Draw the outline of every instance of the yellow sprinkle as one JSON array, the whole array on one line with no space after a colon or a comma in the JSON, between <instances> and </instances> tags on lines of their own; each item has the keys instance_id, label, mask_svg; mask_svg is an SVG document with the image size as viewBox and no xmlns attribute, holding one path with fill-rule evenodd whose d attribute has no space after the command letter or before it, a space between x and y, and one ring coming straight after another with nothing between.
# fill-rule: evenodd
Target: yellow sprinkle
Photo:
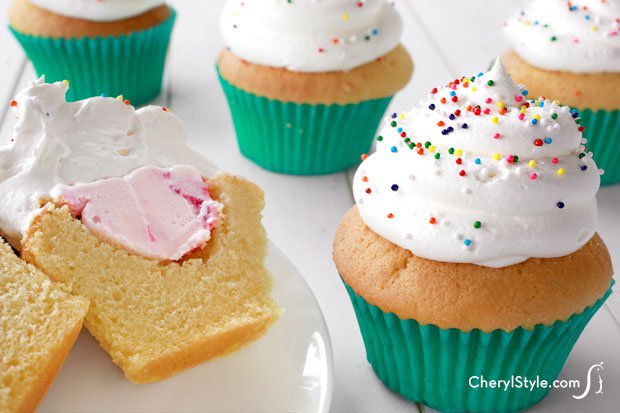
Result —
<instances>
[{"instance_id":1,"label":"yellow sprinkle","mask_svg":"<svg viewBox=\"0 0 620 413\"><path fill-rule=\"evenodd\" d=\"M497 103L497 107L500 108L506 107L505 106L505 104L501 101Z\"/></svg>"},{"instance_id":2,"label":"yellow sprinkle","mask_svg":"<svg viewBox=\"0 0 620 413\"><path fill-rule=\"evenodd\" d=\"M69 81L65 79L65 80L62 81L62 82L65 86L69 87Z\"/></svg>"},{"instance_id":3,"label":"yellow sprinkle","mask_svg":"<svg viewBox=\"0 0 620 413\"><path fill-rule=\"evenodd\" d=\"M563 168L559 168L556 172L557 175L560 176L564 175L565 173L565 169Z\"/></svg>"},{"instance_id":4,"label":"yellow sprinkle","mask_svg":"<svg viewBox=\"0 0 620 413\"><path fill-rule=\"evenodd\" d=\"M591 26L591 30L593 31L597 31L598 29L598 27L596 26Z\"/></svg>"},{"instance_id":5,"label":"yellow sprinkle","mask_svg":"<svg viewBox=\"0 0 620 413\"><path fill-rule=\"evenodd\" d=\"M472 92L476 92L477 90L478 89L474 86L471 88Z\"/></svg>"},{"instance_id":6,"label":"yellow sprinkle","mask_svg":"<svg viewBox=\"0 0 620 413\"><path fill-rule=\"evenodd\" d=\"M405 119L405 113L401 113L400 116L401 119Z\"/></svg>"},{"instance_id":7,"label":"yellow sprinkle","mask_svg":"<svg viewBox=\"0 0 620 413\"><path fill-rule=\"evenodd\" d=\"M348 13L344 13L341 15L341 19L343 20L347 20L349 19L349 15Z\"/></svg>"},{"instance_id":8,"label":"yellow sprinkle","mask_svg":"<svg viewBox=\"0 0 620 413\"><path fill-rule=\"evenodd\" d=\"M455 155L458 157L462 155L463 151L461 149L457 149L455 152Z\"/></svg>"},{"instance_id":9,"label":"yellow sprinkle","mask_svg":"<svg viewBox=\"0 0 620 413\"><path fill-rule=\"evenodd\" d=\"M558 105L560 104L560 101L559 100L555 100L551 103Z\"/></svg>"},{"instance_id":10,"label":"yellow sprinkle","mask_svg":"<svg viewBox=\"0 0 620 413\"><path fill-rule=\"evenodd\" d=\"M495 116L493 116L491 120L494 124L497 124L499 121L499 119Z\"/></svg>"},{"instance_id":11,"label":"yellow sprinkle","mask_svg":"<svg viewBox=\"0 0 620 413\"><path fill-rule=\"evenodd\" d=\"M534 118L538 120L540 120L540 115L536 114L535 116L534 114Z\"/></svg>"},{"instance_id":12,"label":"yellow sprinkle","mask_svg":"<svg viewBox=\"0 0 620 413\"><path fill-rule=\"evenodd\" d=\"M493 155L493 159L497 161L499 161L501 157L499 153L496 153Z\"/></svg>"},{"instance_id":13,"label":"yellow sprinkle","mask_svg":"<svg viewBox=\"0 0 620 413\"><path fill-rule=\"evenodd\" d=\"M436 151L436 147L433 145L432 144L429 148L429 150L432 154L433 153Z\"/></svg>"},{"instance_id":14,"label":"yellow sprinkle","mask_svg":"<svg viewBox=\"0 0 620 413\"><path fill-rule=\"evenodd\" d=\"M118 95L117 98L117 100L122 101L124 101L124 99L123 95Z\"/></svg>"},{"instance_id":15,"label":"yellow sprinkle","mask_svg":"<svg viewBox=\"0 0 620 413\"><path fill-rule=\"evenodd\" d=\"M528 164L531 169L532 167L532 169L536 167L536 163L537 164L535 160L530 160Z\"/></svg>"}]
</instances>

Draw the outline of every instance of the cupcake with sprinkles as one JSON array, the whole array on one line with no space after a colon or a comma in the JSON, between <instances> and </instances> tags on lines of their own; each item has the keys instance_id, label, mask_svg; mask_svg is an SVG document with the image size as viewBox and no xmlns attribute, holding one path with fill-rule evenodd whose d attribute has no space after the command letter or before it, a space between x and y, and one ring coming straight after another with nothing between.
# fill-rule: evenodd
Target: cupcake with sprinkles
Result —
<instances>
[{"instance_id":1,"label":"cupcake with sprinkles","mask_svg":"<svg viewBox=\"0 0 620 413\"><path fill-rule=\"evenodd\" d=\"M73 101L101 95L122 96L122 100L129 99L133 105L141 105L153 99L160 93L162 82L164 65L171 33L175 19L175 11L162 0L13 0L9 12L10 28L33 64L39 76L45 76L49 82L68 80L71 85L66 98Z\"/></svg>"},{"instance_id":2,"label":"cupcake with sprinkles","mask_svg":"<svg viewBox=\"0 0 620 413\"><path fill-rule=\"evenodd\" d=\"M231 112L241 153L265 169L283 173L308 175L332 173L359 163L359 154L368 150L381 119L394 94L406 85L412 74L413 64L408 53L400 43L403 22L393 5L384 0L256 0L250 1L228 0L223 13L221 25L225 46L217 61L217 69Z\"/></svg>"},{"instance_id":3,"label":"cupcake with sprinkles","mask_svg":"<svg viewBox=\"0 0 620 413\"><path fill-rule=\"evenodd\" d=\"M488 73L455 79L441 87L433 88L421 107L393 115L377 139L377 151L363 160L352 183L356 204L342 220L334 240L334 261L353 303L370 364L385 385L403 396L442 411L502 412L522 410L535 404L549 392L549 388L482 388L474 377L504 381L519 376L554 381L586 324L611 292L612 268L608 250L596 232L597 218L596 194L600 183L600 170L583 145L582 129L570 107L547 99L526 100L527 91L514 83L499 59Z\"/></svg>"},{"instance_id":4,"label":"cupcake with sprinkles","mask_svg":"<svg viewBox=\"0 0 620 413\"><path fill-rule=\"evenodd\" d=\"M592 150L597 164L606 172L601 178L602 185L620 182L620 146L614 141L620 133L620 0L535 0L506 21L504 31L512 49L503 55L503 59L508 71L517 82L526 84L531 96L546 96L558 99L575 109L581 126L586 126L587 150Z\"/></svg>"}]
</instances>

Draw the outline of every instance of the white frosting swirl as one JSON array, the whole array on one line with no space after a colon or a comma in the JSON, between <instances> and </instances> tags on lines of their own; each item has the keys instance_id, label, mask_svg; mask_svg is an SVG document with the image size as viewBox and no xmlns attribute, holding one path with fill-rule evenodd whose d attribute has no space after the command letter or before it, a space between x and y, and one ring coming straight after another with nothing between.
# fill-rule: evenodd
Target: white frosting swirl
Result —
<instances>
[{"instance_id":1,"label":"white frosting swirl","mask_svg":"<svg viewBox=\"0 0 620 413\"><path fill-rule=\"evenodd\" d=\"M532 257L557 257L572 253L585 244L595 233L597 214L595 195L599 187L600 173L590 155L584 153L577 112L548 100L525 101L524 90L514 84L499 60L488 73L469 78L461 78L433 91L422 106L400 115L394 114L378 139L377 151L362 162L355 176L353 186L354 194L361 217L372 230L392 242L411 251L418 256L439 261L469 263L493 267L512 265Z\"/></svg>"},{"instance_id":2,"label":"white frosting swirl","mask_svg":"<svg viewBox=\"0 0 620 413\"><path fill-rule=\"evenodd\" d=\"M32 218L40 208L40 199L50 199L55 197L65 185L93 182L103 178L121 177L140 167L150 165L166 168L178 165L189 165L197 169L203 176L208 177L215 173L216 167L202 155L187 146L185 128L175 115L161 107L149 106L137 110L120 100L113 98L96 97L76 102L65 102L67 87L63 81L47 85L42 77L20 92L12 103L18 119L10 143L0 148L0 231L11 244L17 247Z\"/></svg>"},{"instance_id":3,"label":"white frosting swirl","mask_svg":"<svg viewBox=\"0 0 620 413\"><path fill-rule=\"evenodd\" d=\"M117 21L139 15L148 11L165 3L165 0L27 0L37 6L52 12L69 17L93 21Z\"/></svg>"},{"instance_id":4,"label":"white frosting swirl","mask_svg":"<svg viewBox=\"0 0 620 413\"><path fill-rule=\"evenodd\" d=\"M384 0L290 0L228 0L224 10L221 22L223 37L227 47L237 56L254 64L283 68L293 71L308 72L345 71L375 60L398 46L402 32L402 21L397 11Z\"/></svg>"},{"instance_id":5,"label":"white frosting swirl","mask_svg":"<svg viewBox=\"0 0 620 413\"><path fill-rule=\"evenodd\" d=\"M515 52L532 65L549 70L592 73L603 72L620 72L620 0L534 0L522 11L516 14L507 21L504 29L505 35Z\"/></svg>"}]
</instances>

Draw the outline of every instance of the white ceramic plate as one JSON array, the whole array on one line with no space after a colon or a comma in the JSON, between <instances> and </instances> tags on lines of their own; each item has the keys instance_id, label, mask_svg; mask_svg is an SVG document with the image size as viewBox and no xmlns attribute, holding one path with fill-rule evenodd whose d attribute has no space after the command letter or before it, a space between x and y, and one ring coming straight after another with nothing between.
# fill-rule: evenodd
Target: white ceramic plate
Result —
<instances>
[{"instance_id":1,"label":"white ceramic plate","mask_svg":"<svg viewBox=\"0 0 620 413\"><path fill-rule=\"evenodd\" d=\"M301 274L284 254L271 242L266 263L274 278L273 296L284 311L280 318L263 337L234 354L205 363L161 382L136 385L127 380L89 333L84 329L64 365L38 410L42 413L101 412L218 412L300 412L319 413L328 412L331 399L333 383L333 365L331 344L323 316L316 300Z\"/></svg>"}]
</instances>

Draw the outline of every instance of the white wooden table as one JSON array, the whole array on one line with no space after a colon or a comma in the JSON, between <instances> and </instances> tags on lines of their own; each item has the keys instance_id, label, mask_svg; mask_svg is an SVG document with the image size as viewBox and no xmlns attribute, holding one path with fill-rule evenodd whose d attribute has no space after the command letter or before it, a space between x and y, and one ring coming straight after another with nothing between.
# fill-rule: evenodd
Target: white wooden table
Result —
<instances>
[{"instance_id":1,"label":"white wooden table","mask_svg":"<svg viewBox=\"0 0 620 413\"><path fill-rule=\"evenodd\" d=\"M352 307L331 259L333 235L339 220L353 203L350 182L353 171L318 177L298 177L275 174L263 170L241 156L237 148L231 118L214 70L215 59L221 46L218 21L223 0L199 1L170 1L179 11L167 67L164 92L156 103L170 107L184 122L189 131L191 143L217 162L225 170L245 176L261 185L266 195L264 222L269 236L291 259L305 276L324 312L333 342L335 366L335 384L331 412L406 412L431 410L405 400L386 389L377 378L366 361L363 344ZM418 104L432 87L461 75L471 75L487 68L490 61L508 47L501 34L502 22L526 0L495 1L471 0L464 2L441 0L396 0L405 20L404 44L413 56L415 67L413 80L393 101L392 108L396 110L408 109ZM578 401L571 397L572 391L555 390L533 411L548 412L620 412L620 282L612 296L592 320L574 349L562 373L562 377L585 380L586 370L593 364L604 361L604 392ZM9 138L14 122L7 105L16 91L35 77L33 69L9 31L3 28L0 32L0 102L7 102L0 109L0 135L4 143ZM599 193L600 231L612 254L616 268L620 268L620 185L601 189ZM10 0L0 0L0 17L6 25L6 10Z\"/></svg>"}]
</instances>

